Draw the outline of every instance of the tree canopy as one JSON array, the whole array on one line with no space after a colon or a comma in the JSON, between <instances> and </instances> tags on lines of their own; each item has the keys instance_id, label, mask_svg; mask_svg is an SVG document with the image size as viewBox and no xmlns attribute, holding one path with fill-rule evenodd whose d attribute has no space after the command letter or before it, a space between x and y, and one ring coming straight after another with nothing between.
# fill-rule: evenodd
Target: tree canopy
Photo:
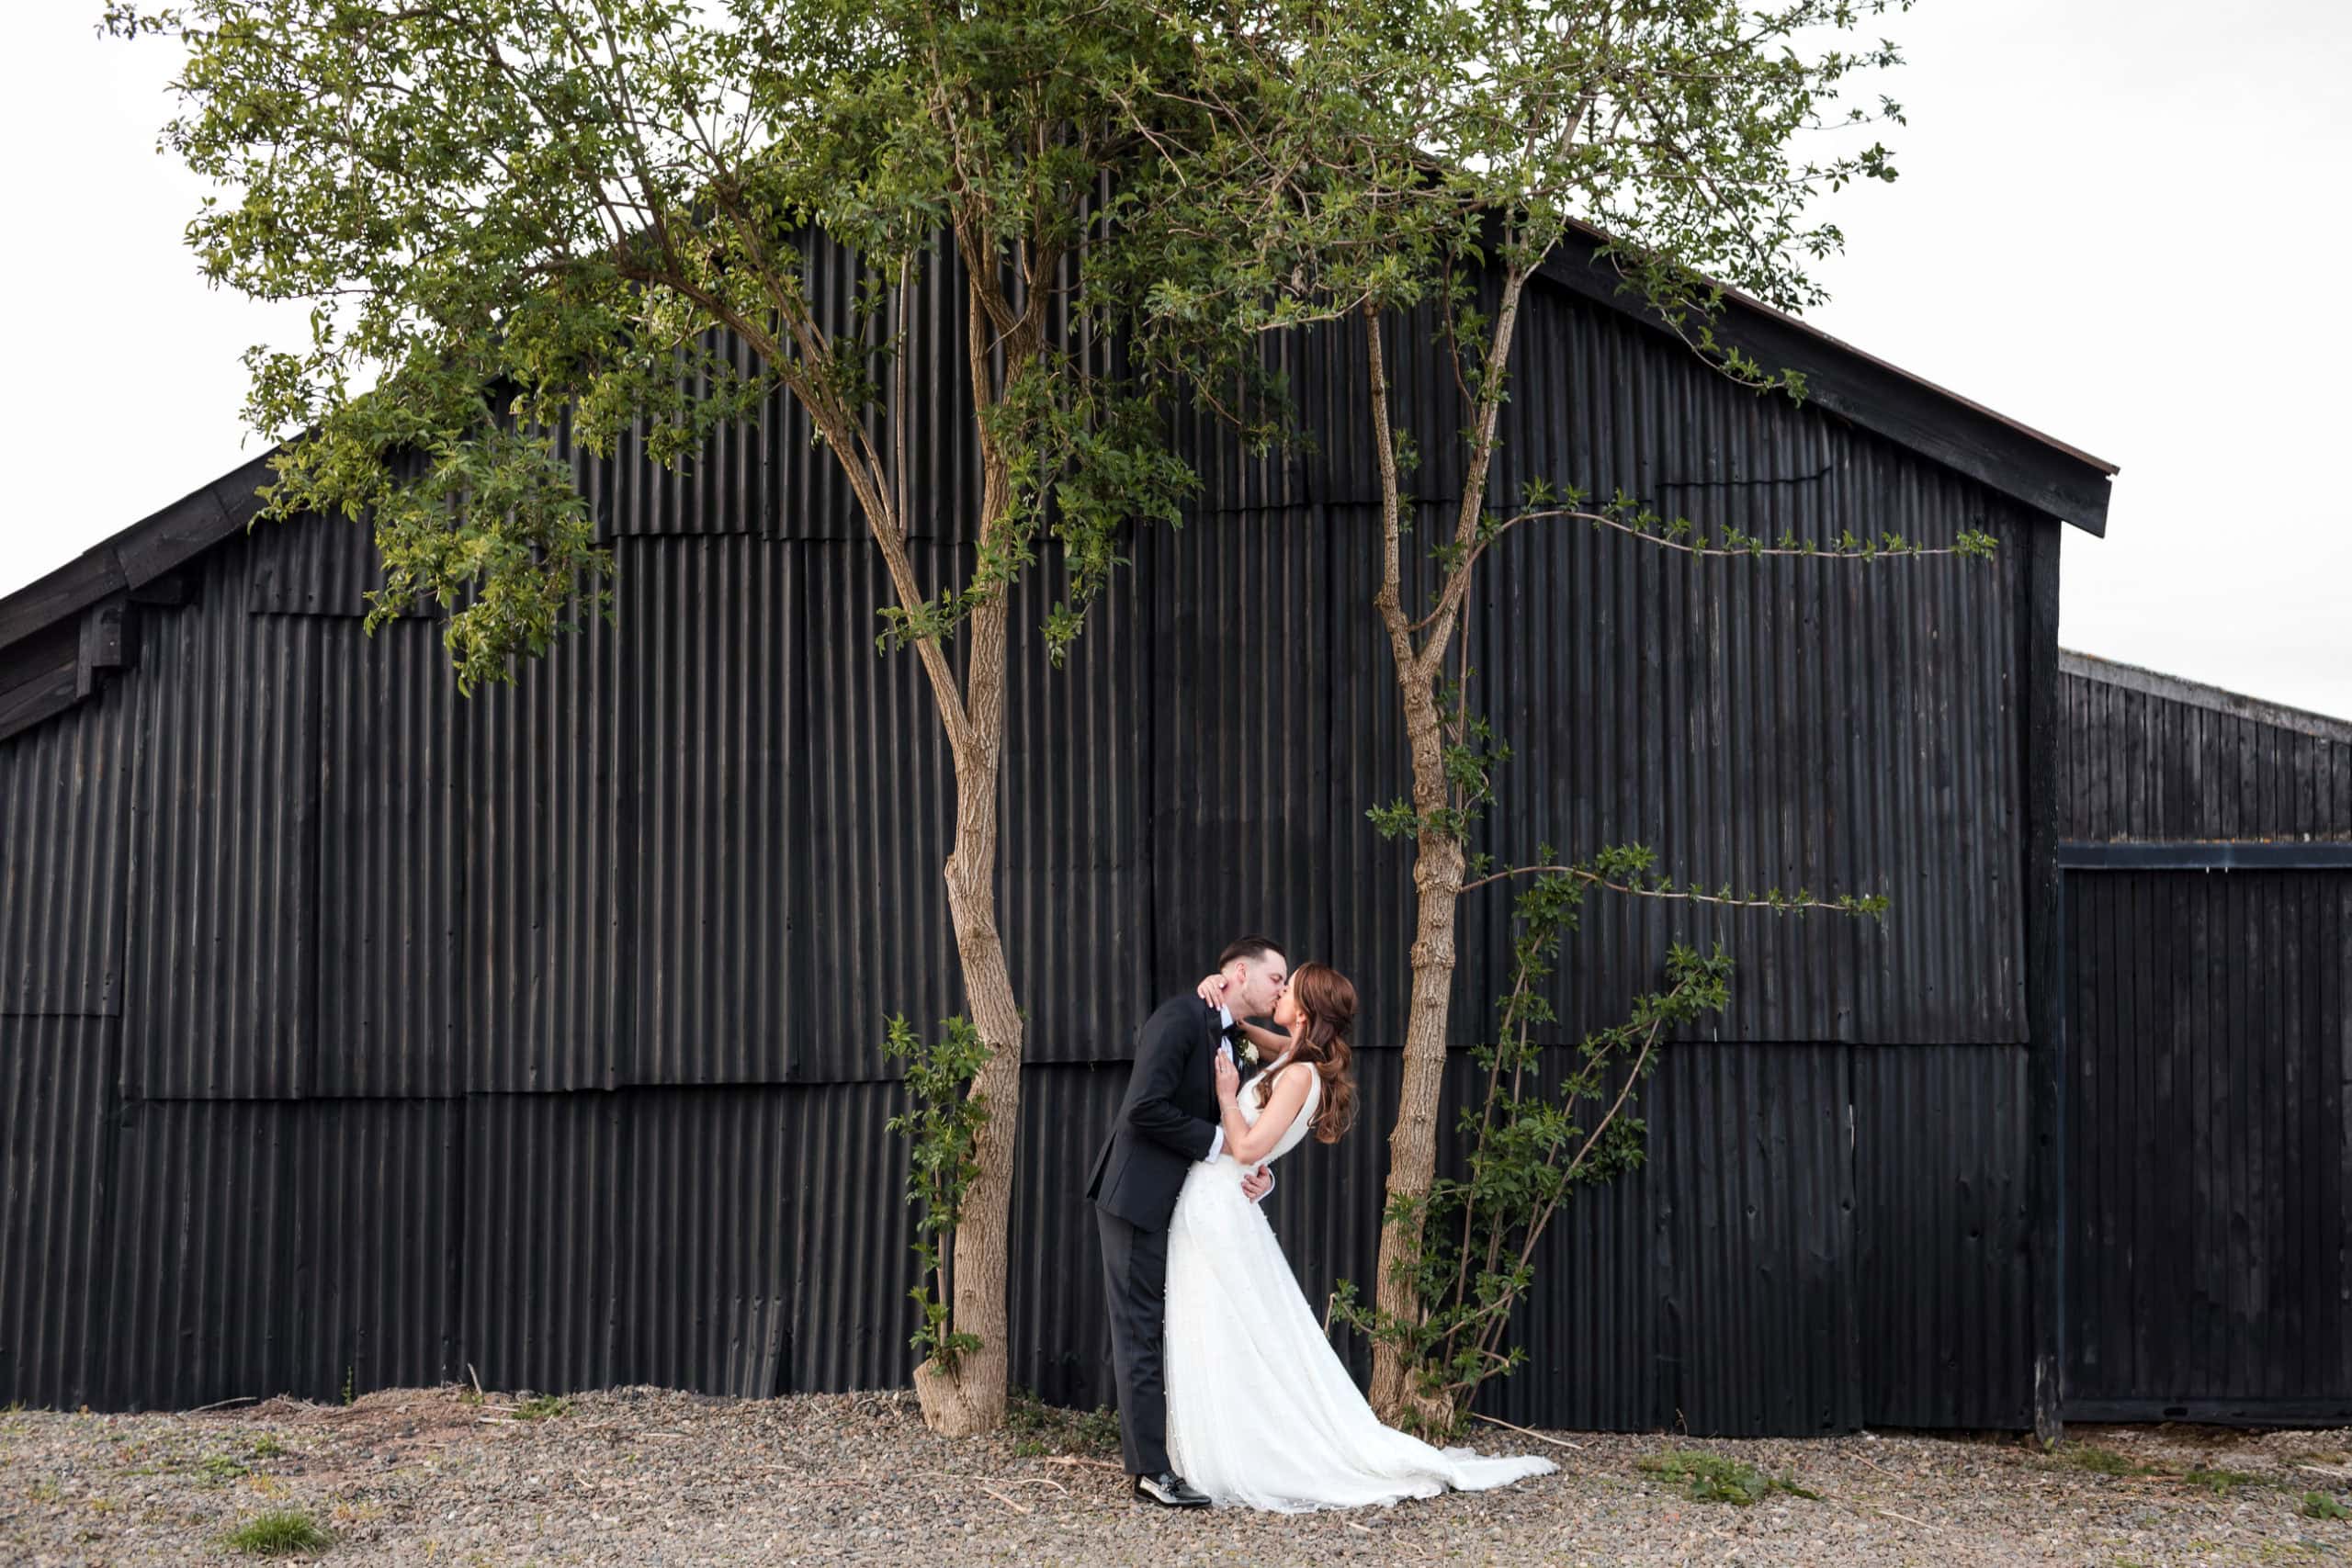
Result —
<instances>
[{"instance_id":1,"label":"tree canopy","mask_svg":"<svg viewBox=\"0 0 2352 1568\"><path fill-rule=\"evenodd\" d=\"M1025 566L1043 526L1068 550L1071 594L1048 628L1057 647L1077 634L1082 604L1116 562L1116 529L1138 518L1171 516L1189 475L1164 454L1143 399L1112 377L1096 326L1108 301L1082 277L1076 258L1130 231L1122 215L1148 209L1164 150L1186 132L1163 95L1145 115L1138 85L1182 81L1197 44L1189 19L1133 0L1029 0L973 7L906 0L454 0L394 6L356 0L197 0L167 10L109 6L111 31L175 34L187 49L181 112L164 129L164 145L222 186L187 231L208 277L259 298L311 301L310 343L253 351L249 417L257 430L293 436L271 507L371 518L388 572L385 612L437 598L462 678L499 678L515 654L543 651L583 578L605 566L583 503L545 433L568 418L573 438L600 453L640 420L653 458L674 462L784 386L801 404L882 535L904 532L903 460L880 413L904 328L892 312L945 231L970 276L972 369L1002 474L978 569L967 582L901 592L891 615L900 637L933 643ZM823 243L854 252L866 281L853 301L812 298L808 261ZM752 345L753 369L727 352L721 331Z\"/></svg>"}]
</instances>

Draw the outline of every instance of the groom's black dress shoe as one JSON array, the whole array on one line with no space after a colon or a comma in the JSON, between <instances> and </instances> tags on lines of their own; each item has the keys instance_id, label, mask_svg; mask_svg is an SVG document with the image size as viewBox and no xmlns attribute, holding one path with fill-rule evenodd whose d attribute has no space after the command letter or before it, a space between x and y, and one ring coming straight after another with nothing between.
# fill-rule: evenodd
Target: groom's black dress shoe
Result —
<instances>
[{"instance_id":1,"label":"groom's black dress shoe","mask_svg":"<svg viewBox=\"0 0 2352 1568\"><path fill-rule=\"evenodd\" d=\"M1134 1478L1134 1495L1136 1498L1150 1500L1166 1506L1183 1508L1209 1506L1212 1499L1192 1487L1185 1480L1171 1472L1163 1472L1154 1475L1139 1475Z\"/></svg>"}]
</instances>

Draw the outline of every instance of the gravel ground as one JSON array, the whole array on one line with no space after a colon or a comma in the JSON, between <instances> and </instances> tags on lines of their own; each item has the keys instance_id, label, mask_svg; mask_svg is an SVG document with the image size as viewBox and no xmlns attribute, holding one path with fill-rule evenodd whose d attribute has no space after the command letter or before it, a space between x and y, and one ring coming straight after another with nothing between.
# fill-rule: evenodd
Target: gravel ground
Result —
<instances>
[{"instance_id":1,"label":"gravel ground","mask_svg":"<svg viewBox=\"0 0 2352 1568\"><path fill-rule=\"evenodd\" d=\"M2352 1502L2352 1433L2248 1434L2188 1427L2076 1429L2058 1455L2034 1453L2016 1439L1870 1434L1824 1440L1705 1441L1650 1436L1554 1435L1558 1445L1486 1427L1487 1451L1544 1450L1564 1469L1511 1489L1343 1513L1283 1517L1229 1510L1182 1515L1130 1505L1117 1467L1099 1461L1100 1425L1040 1412L1026 1433L954 1442L926 1433L910 1394L820 1395L740 1402L645 1388L575 1396L556 1407L447 1389L378 1392L345 1407L286 1401L195 1414L80 1415L16 1410L0 1416L0 1551L10 1563L182 1563L250 1562L222 1542L226 1532L272 1509L300 1509L334 1534L318 1559L332 1563L699 1564L850 1561L1185 1565L1229 1562L2154 1564L2343 1561L2352 1550L2352 1521L2304 1517L2308 1490ZM1640 1468L1677 1448L1734 1458L1820 1495L1775 1494L1749 1506L1691 1500L1683 1486Z\"/></svg>"}]
</instances>

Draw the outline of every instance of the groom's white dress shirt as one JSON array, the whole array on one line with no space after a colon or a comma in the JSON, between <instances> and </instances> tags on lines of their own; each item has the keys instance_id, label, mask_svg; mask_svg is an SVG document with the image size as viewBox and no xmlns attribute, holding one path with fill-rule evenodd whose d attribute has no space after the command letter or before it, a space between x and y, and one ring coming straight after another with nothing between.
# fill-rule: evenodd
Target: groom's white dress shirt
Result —
<instances>
[{"instance_id":1,"label":"groom's white dress shirt","mask_svg":"<svg viewBox=\"0 0 2352 1568\"><path fill-rule=\"evenodd\" d=\"M1235 1062L1231 1042L1223 1035L1222 1032L1231 1027L1233 1020L1227 1006L1221 1004L1218 1009L1220 1035L1217 1046L1218 1053L1229 1063ZM1214 1129L1211 1147L1206 1157L1206 1163L1214 1163L1221 1152L1224 1141L1223 1132L1221 1123Z\"/></svg>"}]
</instances>

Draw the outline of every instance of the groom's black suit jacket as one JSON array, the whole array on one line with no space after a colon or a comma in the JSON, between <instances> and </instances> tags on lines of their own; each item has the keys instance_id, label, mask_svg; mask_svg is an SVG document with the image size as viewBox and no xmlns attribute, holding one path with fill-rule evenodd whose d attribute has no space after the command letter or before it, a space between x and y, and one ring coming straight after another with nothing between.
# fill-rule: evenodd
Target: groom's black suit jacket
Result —
<instances>
[{"instance_id":1,"label":"groom's black suit jacket","mask_svg":"<svg viewBox=\"0 0 2352 1568\"><path fill-rule=\"evenodd\" d=\"M1099 1156L1086 1194L1098 1207L1146 1231L1164 1231L1169 1224L1189 1166L1207 1157L1220 1119L1213 1077L1219 1031L1217 1010L1189 993L1162 1003L1138 1031L1134 1068L1110 1137Z\"/></svg>"}]
</instances>

